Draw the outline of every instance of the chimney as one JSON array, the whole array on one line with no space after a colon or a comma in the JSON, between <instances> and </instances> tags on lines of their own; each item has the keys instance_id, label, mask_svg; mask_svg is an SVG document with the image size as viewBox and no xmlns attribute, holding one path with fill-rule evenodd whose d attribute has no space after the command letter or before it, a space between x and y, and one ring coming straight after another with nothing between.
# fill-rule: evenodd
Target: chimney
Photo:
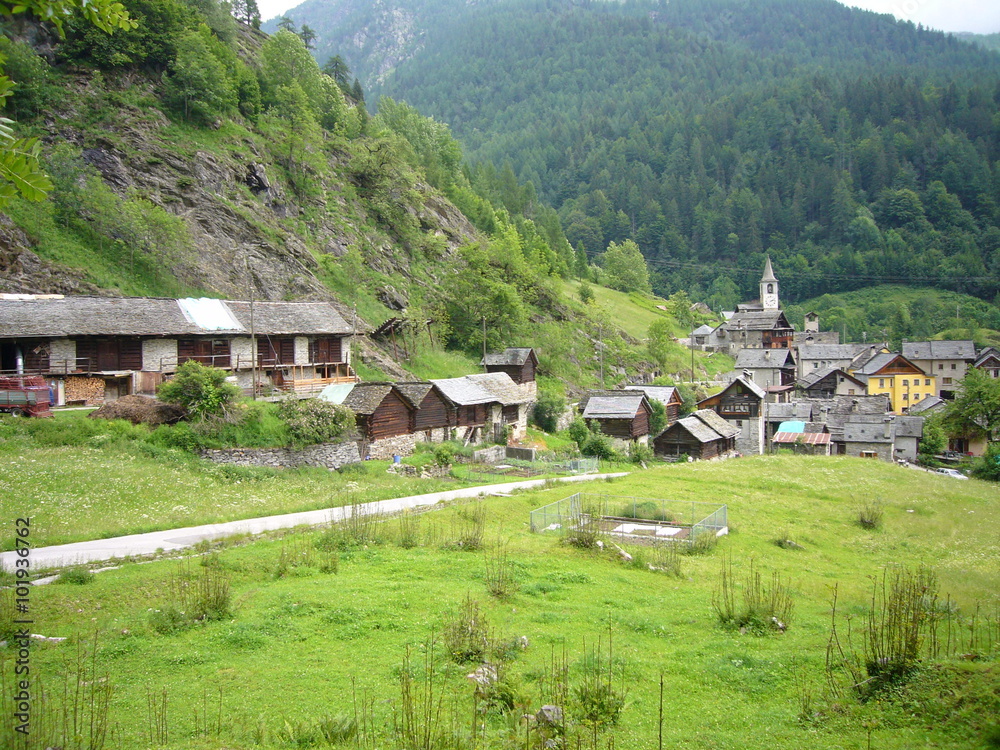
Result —
<instances>
[{"instance_id":1,"label":"chimney","mask_svg":"<svg viewBox=\"0 0 1000 750\"><path fill-rule=\"evenodd\" d=\"M888 440L892 438L892 418L884 418L884 438Z\"/></svg>"},{"instance_id":2,"label":"chimney","mask_svg":"<svg viewBox=\"0 0 1000 750\"><path fill-rule=\"evenodd\" d=\"M765 359L770 359L770 349L765 349Z\"/></svg>"}]
</instances>

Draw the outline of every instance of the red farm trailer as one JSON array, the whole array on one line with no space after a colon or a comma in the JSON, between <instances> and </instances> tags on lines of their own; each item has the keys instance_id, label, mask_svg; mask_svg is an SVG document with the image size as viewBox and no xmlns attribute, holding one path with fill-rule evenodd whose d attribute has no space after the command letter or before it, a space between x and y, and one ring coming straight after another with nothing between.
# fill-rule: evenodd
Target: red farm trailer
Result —
<instances>
[{"instance_id":1,"label":"red farm trailer","mask_svg":"<svg viewBox=\"0 0 1000 750\"><path fill-rule=\"evenodd\" d=\"M51 403L49 386L41 376L0 376L0 414L8 414L16 416L49 417L53 416L50 408Z\"/></svg>"}]
</instances>

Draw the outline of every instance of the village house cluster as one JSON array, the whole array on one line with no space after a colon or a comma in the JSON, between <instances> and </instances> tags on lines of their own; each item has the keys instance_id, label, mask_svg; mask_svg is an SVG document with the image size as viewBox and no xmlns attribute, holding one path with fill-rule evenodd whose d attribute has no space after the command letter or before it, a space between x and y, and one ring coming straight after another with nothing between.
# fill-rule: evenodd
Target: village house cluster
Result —
<instances>
[{"instance_id":1,"label":"village house cluster","mask_svg":"<svg viewBox=\"0 0 1000 750\"><path fill-rule=\"evenodd\" d=\"M972 366L1000 378L1000 353L991 347L977 352L972 341L903 342L901 351L893 352L885 344L841 343L837 332L820 332L818 315L807 313L803 332L795 331L780 308L779 285L768 257L760 283L760 299L723 315L724 321L716 327L703 326L693 331L690 346L706 351L723 352L735 358L735 367L721 391L699 402L693 415L678 420L676 406L680 400L673 389L633 385L618 391L601 391L582 403L584 419L601 423L602 431L622 441L627 439L651 444L655 455L668 458L689 457L704 459L740 454L760 454L779 447L812 454L869 457L885 460L915 460L926 416L944 406ZM668 426L658 436L648 434L650 406L635 397L636 389L666 405ZM949 450L980 456L985 447L985 439L964 435L949 436Z\"/></svg>"},{"instance_id":2,"label":"village house cluster","mask_svg":"<svg viewBox=\"0 0 1000 750\"><path fill-rule=\"evenodd\" d=\"M352 338L365 333L346 321L328 302L254 302L208 299L126 298L49 295L4 295L0 297L0 371L19 375L30 374L45 377L55 405L100 405L131 394L150 395L187 360L224 369L245 393L310 395L347 406L355 412L365 454L378 459L412 452L417 440L439 442L455 438L469 444L525 437L530 406L536 399L537 357L531 348L511 349L485 357L483 373L426 382L360 382L351 365Z\"/></svg>"}]
</instances>

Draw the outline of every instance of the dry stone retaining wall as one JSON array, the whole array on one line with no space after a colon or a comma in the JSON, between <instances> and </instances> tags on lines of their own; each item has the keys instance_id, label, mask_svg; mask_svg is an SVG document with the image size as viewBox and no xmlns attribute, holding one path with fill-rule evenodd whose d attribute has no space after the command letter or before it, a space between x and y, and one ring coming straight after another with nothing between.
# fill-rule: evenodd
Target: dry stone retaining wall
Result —
<instances>
[{"instance_id":1,"label":"dry stone retaining wall","mask_svg":"<svg viewBox=\"0 0 1000 750\"><path fill-rule=\"evenodd\" d=\"M299 450L281 448L275 449L251 449L247 448L212 450L202 451L204 457L217 463L246 466L257 466L277 468L307 466L318 466L334 469L346 464L360 462L361 456L356 441L346 443L328 443L315 445Z\"/></svg>"}]
</instances>

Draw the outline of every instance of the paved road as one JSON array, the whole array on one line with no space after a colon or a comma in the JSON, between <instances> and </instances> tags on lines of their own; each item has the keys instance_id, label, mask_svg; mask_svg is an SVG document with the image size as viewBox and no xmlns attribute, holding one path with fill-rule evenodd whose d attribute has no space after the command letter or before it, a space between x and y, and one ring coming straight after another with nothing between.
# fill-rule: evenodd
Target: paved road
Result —
<instances>
[{"instance_id":1,"label":"paved road","mask_svg":"<svg viewBox=\"0 0 1000 750\"><path fill-rule=\"evenodd\" d=\"M161 550L167 552L190 547L203 540L211 540L239 534L258 534L268 531L302 525L319 525L342 520L351 515L352 508L348 506L161 531L32 549L29 557L32 570L58 567L136 555L149 555ZM466 488L373 502L361 506L364 513L393 513L408 509L429 506L439 502L541 487L546 481L573 482L602 480L607 477L623 477L628 473L605 474L564 477L553 480L540 479ZM16 552L0 552L0 565L7 570L13 570Z\"/></svg>"}]
</instances>

